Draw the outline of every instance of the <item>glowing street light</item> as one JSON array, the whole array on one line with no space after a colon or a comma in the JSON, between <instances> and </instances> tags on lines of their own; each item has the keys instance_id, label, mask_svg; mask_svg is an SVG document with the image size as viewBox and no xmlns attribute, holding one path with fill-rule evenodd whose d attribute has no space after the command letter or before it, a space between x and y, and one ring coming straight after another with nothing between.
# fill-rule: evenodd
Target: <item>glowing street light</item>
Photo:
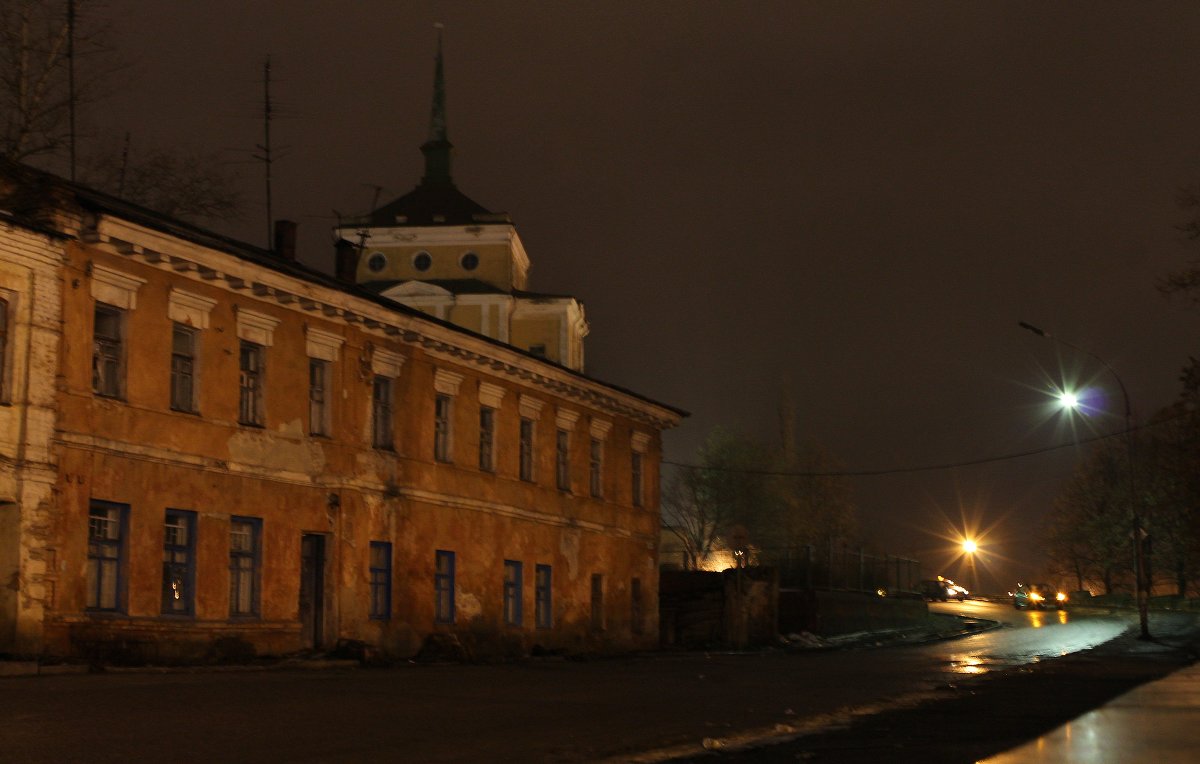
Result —
<instances>
[{"instance_id":1,"label":"glowing street light","mask_svg":"<svg viewBox=\"0 0 1200 764\"><path fill-rule=\"evenodd\" d=\"M1140 621L1140 638L1144 640L1152 639L1148 627L1148 606L1149 584L1146 575L1147 568L1143 543L1143 531L1136 493L1134 489L1133 420L1129 395L1124 383L1113 367L1094 353L1058 338L1036 326L1020 320L1019 327L1088 356L1100 364L1113 376L1123 396L1126 446L1128 464L1135 564L1135 589ZM1075 409L1080 404L1076 395L1063 391L1059 398L1065 407ZM1075 402L1068 405L1068 399Z\"/></svg>"},{"instance_id":2,"label":"glowing street light","mask_svg":"<svg viewBox=\"0 0 1200 764\"><path fill-rule=\"evenodd\" d=\"M965 539L962 543L963 552L969 555L973 555L978 549L976 542L970 539Z\"/></svg>"},{"instance_id":3,"label":"glowing street light","mask_svg":"<svg viewBox=\"0 0 1200 764\"><path fill-rule=\"evenodd\" d=\"M1062 391L1058 397L1062 408L1074 410L1078 409L1080 405L1080 401L1078 396L1076 393L1069 391Z\"/></svg>"}]
</instances>

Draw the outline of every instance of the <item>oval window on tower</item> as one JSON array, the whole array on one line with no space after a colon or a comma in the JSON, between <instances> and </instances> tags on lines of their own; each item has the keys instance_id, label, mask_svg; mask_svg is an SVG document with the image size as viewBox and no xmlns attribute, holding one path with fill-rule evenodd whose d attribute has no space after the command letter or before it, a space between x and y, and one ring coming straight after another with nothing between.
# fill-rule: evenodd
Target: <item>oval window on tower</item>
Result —
<instances>
[{"instance_id":1,"label":"oval window on tower","mask_svg":"<svg viewBox=\"0 0 1200 764\"><path fill-rule=\"evenodd\" d=\"M372 272L377 273L383 270L387 264L387 257L381 252L374 252L369 257L367 261L367 267Z\"/></svg>"},{"instance_id":2,"label":"oval window on tower","mask_svg":"<svg viewBox=\"0 0 1200 764\"><path fill-rule=\"evenodd\" d=\"M413 257L413 265L416 270L423 272L428 270L432 264L432 256L427 252L423 251L416 253Z\"/></svg>"},{"instance_id":3,"label":"oval window on tower","mask_svg":"<svg viewBox=\"0 0 1200 764\"><path fill-rule=\"evenodd\" d=\"M460 260L461 267L467 271L472 271L476 269L479 263L479 259L478 255L472 252L468 252L463 254Z\"/></svg>"}]
</instances>

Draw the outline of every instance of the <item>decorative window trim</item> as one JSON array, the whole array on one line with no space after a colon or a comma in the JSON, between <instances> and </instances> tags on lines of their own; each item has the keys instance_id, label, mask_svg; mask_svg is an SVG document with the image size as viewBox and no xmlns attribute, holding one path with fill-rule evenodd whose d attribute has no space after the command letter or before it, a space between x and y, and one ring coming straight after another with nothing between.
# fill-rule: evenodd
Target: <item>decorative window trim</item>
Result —
<instances>
[{"instance_id":1,"label":"decorative window trim","mask_svg":"<svg viewBox=\"0 0 1200 764\"><path fill-rule=\"evenodd\" d=\"M556 428L570 432L573 431L580 417L580 413L569 409L558 408L556 411Z\"/></svg>"},{"instance_id":2,"label":"decorative window trim","mask_svg":"<svg viewBox=\"0 0 1200 764\"><path fill-rule=\"evenodd\" d=\"M266 347L273 346L273 332L281 320L273 316L246 309L241 308L236 311L237 335L239 339L254 343Z\"/></svg>"},{"instance_id":3,"label":"decorative window trim","mask_svg":"<svg viewBox=\"0 0 1200 764\"><path fill-rule=\"evenodd\" d=\"M437 393L457 397L461 383L464 379L464 375L443 369L436 369L434 379L434 386Z\"/></svg>"},{"instance_id":4,"label":"decorative window trim","mask_svg":"<svg viewBox=\"0 0 1200 764\"><path fill-rule=\"evenodd\" d=\"M498 410L507 391L502 387L485 381L480 381L478 394L480 404Z\"/></svg>"},{"instance_id":5,"label":"decorative window trim","mask_svg":"<svg viewBox=\"0 0 1200 764\"><path fill-rule=\"evenodd\" d=\"M312 327L307 327L305 332L306 338L306 353L308 357L331 362L337 362L339 354L339 349L345 340L343 336Z\"/></svg>"},{"instance_id":6,"label":"decorative window trim","mask_svg":"<svg viewBox=\"0 0 1200 764\"><path fill-rule=\"evenodd\" d=\"M521 417L533 420L539 420L541 412L545 405L544 401L525 394L521 394L519 400L519 412Z\"/></svg>"},{"instance_id":7,"label":"decorative window trim","mask_svg":"<svg viewBox=\"0 0 1200 764\"><path fill-rule=\"evenodd\" d=\"M638 431L634 431L631 435L631 444L632 450L638 453L645 454L649 451L650 434Z\"/></svg>"},{"instance_id":8,"label":"decorative window trim","mask_svg":"<svg viewBox=\"0 0 1200 764\"><path fill-rule=\"evenodd\" d=\"M168 309L167 313L170 320L199 329L207 329L210 325L210 313L217 303L216 299L178 289L173 287L169 295Z\"/></svg>"},{"instance_id":9,"label":"decorative window trim","mask_svg":"<svg viewBox=\"0 0 1200 764\"><path fill-rule=\"evenodd\" d=\"M91 281L90 290L92 297L98 301L127 310L136 309L137 293L143 284L147 283L146 279L130 275L98 264L92 263Z\"/></svg>"},{"instance_id":10,"label":"decorative window trim","mask_svg":"<svg viewBox=\"0 0 1200 764\"><path fill-rule=\"evenodd\" d=\"M400 374L401 369L405 359L399 353L382 348L376 347L371 356L371 367L374 374L391 378L397 378Z\"/></svg>"},{"instance_id":11,"label":"decorative window trim","mask_svg":"<svg viewBox=\"0 0 1200 764\"><path fill-rule=\"evenodd\" d=\"M597 440L604 441L607 439L612 427L613 422L592 417L589 424L589 432L591 437Z\"/></svg>"}]
</instances>

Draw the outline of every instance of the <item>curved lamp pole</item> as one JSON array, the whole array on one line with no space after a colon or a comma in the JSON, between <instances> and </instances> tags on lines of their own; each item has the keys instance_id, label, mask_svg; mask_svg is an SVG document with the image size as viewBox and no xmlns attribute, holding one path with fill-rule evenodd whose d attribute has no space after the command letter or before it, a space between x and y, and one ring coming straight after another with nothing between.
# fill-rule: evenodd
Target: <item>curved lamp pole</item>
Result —
<instances>
[{"instance_id":1,"label":"curved lamp pole","mask_svg":"<svg viewBox=\"0 0 1200 764\"><path fill-rule=\"evenodd\" d=\"M1123 381L1113 367L1093 352L1077 346L1054 336L1042 329L1021 320L1017 325L1026 330L1090 357L1106 369L1116 381L1123 396L1125 425L1125 434L1129 476L1129 483L1135 559L1135 587L1140 626L1140 638L1148 641L1151 637L1148 626L1148 587L1145 578L1145 560L1143 546L1141 518L1134 483L1133 436L1133 421L1129 395Z\"/></svg>"}]
</instances>

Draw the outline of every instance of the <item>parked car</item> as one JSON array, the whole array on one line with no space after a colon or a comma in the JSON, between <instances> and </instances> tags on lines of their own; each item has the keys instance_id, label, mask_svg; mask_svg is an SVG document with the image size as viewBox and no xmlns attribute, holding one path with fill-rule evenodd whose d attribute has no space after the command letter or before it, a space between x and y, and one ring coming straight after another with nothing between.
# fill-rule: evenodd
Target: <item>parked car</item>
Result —
<instances>
[{"instance_id":1,"label":"parked car","mask_svg":"<svg viewBox=\"0 0 1200 764\"><path fill-rule=\"evenodd\" d=\"M947 601L951 599L955 599L961 602L966 598L969 593L966 589L943 577L937 579L923 580L918 584L917 591L926 599L930 601Z\"/></svg>"},{"instance_id":2,"label":"parked car","mask_svg":"<svg viewBox=\"0 0 1200 764\"><path fill-rule=\"evenodd\" d=\"M1053 608L1060 609L1066 606L1069 597L1065 592L1045 584L1019 584L1013 594L1013 605L1015 609L1040 609Z\"/></svg>"}]
</instances>

